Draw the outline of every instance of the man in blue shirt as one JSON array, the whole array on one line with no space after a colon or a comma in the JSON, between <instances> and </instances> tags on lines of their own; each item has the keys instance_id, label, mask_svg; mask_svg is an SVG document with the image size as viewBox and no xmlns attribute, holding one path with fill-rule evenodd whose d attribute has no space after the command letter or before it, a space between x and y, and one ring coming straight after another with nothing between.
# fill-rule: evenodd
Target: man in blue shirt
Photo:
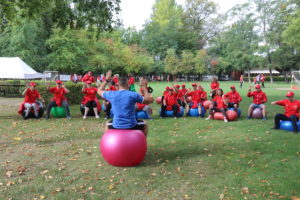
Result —
<instances>
[{"instance_id":1,"label":"man in blue shirt","mask_svg":"<svg viewBox=\"0 0 300 200\"><path fill-rule=\"evenodd\" d=\"M104 91L107 84L111 79L112 72L108 71L106 75L106 80L103 82L98 90L98 94L110 102L112 106L112 111L114 116L112 121L109 121L106 125L105 130L110 129L121 129L142 130L146 137L148 132L148 127L145 121L141 120L136 121L135 112L135 104L138 103L148 104L151 102L151 98L146 88L147 81L141 77L140 81L140 85L144 93L144 97L139 94L135 92L129 91L128 78L126 77L119 77L119 91Z\"/></svg>"}]
</instances>

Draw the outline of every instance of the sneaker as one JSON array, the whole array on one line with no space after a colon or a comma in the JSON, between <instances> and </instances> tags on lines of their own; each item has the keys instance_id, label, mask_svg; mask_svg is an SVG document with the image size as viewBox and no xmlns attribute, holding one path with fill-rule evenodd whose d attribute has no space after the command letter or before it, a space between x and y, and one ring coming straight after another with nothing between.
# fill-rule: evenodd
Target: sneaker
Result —
<instances>
[{"instance_id":1,"label":"sneaker","mask_svg":"<svg viewBox=\"0 0 300 200\"><path fill-rule=\"evenodd\" d=\"M97 119L101 118L97 115L97 116L94 117Z\"/></svg>"},{"instance_id":2,"label":"sneaker","mask_svg":"<svg viewBox=\"0 0 300 200\"><path fill-rule=\"evenodd\" d=\"M67 116L67 119L70 120L71 118L71 116Z\"/></svg>"},{"instance_id":3,"label":"sneaker","mask_svg":"<svg viewBox=\"0 0 300 200\"><path fill-rule=\"evenodd\" d=\"M103 118L106 120L109 118L107 117Z\"/></svg>"},{"instance_id":4,"label":"sneaker","mask_svg":"<svg viewBox=\"0 0 300 200\"><path fill-rule=\"evenodd\" d=\"M25 115L23 119L26 120L29 118L26 116Z\"/></svg>"},{"instance_id":5,"label":"sneaker","mask_svg":"<svg viewBox=\"0 0 300 200\"><path fill-rule=\"evenodd\" d=\"M252 118L249 116L247 116L247 120L250 120Z\"/></svg>"},{"instance_id":6,"label":"sneaker","mask_svg":"<svg viewBox=\"0 0 300 200\"><path fill-rule=\"evenodd\" d=\"M47 116L46 114L45 119L48 120L49 118L48 114Z\"/></svg>"},{"instance_id":7,"label":"sneaker","mask_svg":"<svg viewBox=\"0 0 300 200\"><path fill-rule=\"evenodd\" d=\"M39 116L35 116L35 119L39 119L40 117Z\"/></svg>"},{"instance_id":8,"label":"sneaker","mask_svg":"<svg viewBox=\"0 0 300 200\"><path fill-rule=\"evenodd\" d=\"M212 119L211 116L209 116L204 120L208 120Z\"/></svg>"},{"instance_id":9,"label":"sneaker","mask_svg":"<svg viewBox=\"0 0 300 200\"><path fill-rule=\"evenodd\" d=\"M83 115L83 119L86 119L88 117L84 116Z\"/></svg>"},{"instance_id":10,"label":"sneaker","mask_svg":"<svg viewBox=\"0 0 300 200\"><path fill-rule=\"evenodd\" d=\"M267 120L266 117L263 117L262 120Z\"/></svg>"},{"instance_id":11,"label":"sneaker","mask_svg":"<svg viewBox=\"0 0 300 200\"><path fill-rule=\"evenodd\" d=\"M227 123L229 121L225 118L224 117L224 122Z\"/></svg>"},{"instance_id":12,"label":"sneaker","mask_svg":"<svg viewBox=\"0 0 300 200\"><path fill-rule=\"evenodd\" d=\"M174 117L174 119L177 119L177 117Z\"/></svg>"}]
</instances>

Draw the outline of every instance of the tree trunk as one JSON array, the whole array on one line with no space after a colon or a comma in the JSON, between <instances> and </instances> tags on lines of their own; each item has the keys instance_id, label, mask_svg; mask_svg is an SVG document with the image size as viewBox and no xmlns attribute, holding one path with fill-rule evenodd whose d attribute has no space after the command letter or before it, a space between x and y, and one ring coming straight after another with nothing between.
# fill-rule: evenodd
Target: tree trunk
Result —
<instances>
[{"instance_id":1,"label":"tree trunk","mask_svg":"<svg viewBox=\"0 0 300 200\"><path fill-rule=\"evenodd\" d=\"M270 82L273 83L273 77L271 63L272 63L271 56L269 50L269 48L267 53L268 57L269 66L270 78Z\"/></svg>"},{"instance_id":2,"label":"tree trunk","mask_svg":"<svg viewBox=\"0 0 300 200\"><path fill-rule=\"evenodd\" d=\"M248 73L248 81L250 85L251 83L250 70L250 68L246 69L248 70L247 75Z\"/></svg>"}]
</instances>

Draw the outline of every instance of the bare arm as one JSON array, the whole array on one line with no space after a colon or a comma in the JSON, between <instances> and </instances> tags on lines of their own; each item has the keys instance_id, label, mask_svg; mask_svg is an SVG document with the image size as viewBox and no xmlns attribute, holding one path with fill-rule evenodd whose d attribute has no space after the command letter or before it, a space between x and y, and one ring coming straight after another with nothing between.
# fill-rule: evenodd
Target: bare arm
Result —
<instances>
[{"instance_id":1,"label":"bare arm","mask_svg":"<svg viewBox=\"0 0 300 200\"><path fill-rule=\"evenodd\" d=\"M104 94L107 83L111 80L112 71L110 69L106 74L105 81L103 81L98 90L98 94L102 97L103 97L103 92Z\"/></svg>"},{"instance_id":2,"label":"bare arm","mask_svg":"<svg viewBox=\"0 0 300 200\"><path fill-rule=\"evenodd\" d=\"M64 84L62 84L62 86L67 94L70 92L67 88L66 89Z\"/></svg>"},{"instance_id":3,"label":"bare arm","mask_svg":"<svg viewBox=\"0 0 300 200\"><path fill-rule=\"evenodd\" d=\"M82 92L83 94L86 87L86 84L84 83L82 88Z\"/></svg>"},{"instance_id":4,"label":"bare arm","mask_svg":"<svg viewBox=\"0 0 300 200\"><path fill-rule=\"evenodd\" d=\"M272 103L271 101L271 105L276 105L277 103L277 101L273 101Z\"/></svg>"},{"instance_id":5,"label":"bare arm","mask_svg":"<svg viewBox=\"0 0 300 200\"><path fill-rule=\"evenodd\" d=\"M140 78L140 85L143 91L144 97L144 99L143 103L146 104L150 104L151 102L151 96L146 87L147 83L147 80L143 78Z\"/></svg>"},{"instance_id":6,"label":"bare arm","mask_svg":"<svg viewBox=\"0 0 300 200\"><path fill-rule=\"evenodd\" d=\"M22 92L22 95L23 97L28 89L28 85L27 85L25 90Z\"/></svg>"}]
</instances>

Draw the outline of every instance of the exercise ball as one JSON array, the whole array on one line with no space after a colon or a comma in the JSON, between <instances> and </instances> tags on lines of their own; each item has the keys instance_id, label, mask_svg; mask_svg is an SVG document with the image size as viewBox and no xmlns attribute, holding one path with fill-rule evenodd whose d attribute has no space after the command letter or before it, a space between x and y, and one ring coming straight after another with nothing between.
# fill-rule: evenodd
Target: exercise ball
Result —
<instances>
[{"instance_id":1,"label":"exercise ball","mask_svg":"<svg viewBox=\"0 0 300 200\"><path fill-rule=\"evenodd\" d=\"M238 115L236 111L232 110L227 110L226 112L226 116L228 120L229 121L233 121L237 119L238 117Z\"/></svg>"},{"instance_id":2,"label":"exercise ball","mask_svg":"<svg viewBox=\"0 0 300 200\"><path fill-rule=\"evenodd\" d=\"M192 102L192 97L190 96L189 95L186 99L187 104L188 103Z\"/></svg>"},{"instance_id":3,"label":"exercise ball","mask_svg":"<svg viewBox=\"0 0 300 200\"><path fill-rule=\"evenodd\" d=\"M61 107L56 106L51 108L51 113L53 117L60 118L66 117L66 113L65 108L61 106Z\"/></svg>"},{"instance_id":4,"label":"exercise ball","mask_svg":"<svg viewBox=\"0 0 300 200\"><path fill-rule=\"evenodd\" d=\"M241 111L239 107L237 110L237 114L239 118L241 115ZM233 108L229 108L229 110L235 111L235 109Z\"/></svg>"},{"instance_id":5,"label":"exercise ball","mask_svg":"<svg viewBox=\"0 0 300 200\"><path fill-rule=\"evenodd\" d=\"M148 119L151 117L149 116L148 116L147 112L143 111L140 111L136 112L136 118L139 119Z\"/></svg>"},{"instance_id":6,"label":"exercise ball","mask_svg":"<svg viewBox=\"0 0 300 200\"><path fill-rule=\"evenodd\" d=\"M156 102L157 104L161 104L162 102L162 97L160 96L156 98Z\"/></svg>"},{"instance_id":7,"label":"exercise ball","mask_svg":"<svg viewBox=\"0 0 300 200\"><path fill-rule=\"evenodd\" d=\"M194 117L199 117L199 116L198 108L192 108L194 109L190 109L188 115ZM203 117L204 117L206 113L206 110L202 105L201 110L201 115L200 116Z\"/></svg>"},{"instance_id":8,"label":"exercise ball","mask_svg":"<svg viewBox=\"0 0 300 200\"><path fill-rule=\"evenodd\" d=\"M259 119L263 117L262 110L261 108L256 108L252 111L252 115L250 115L254 118L255 118Z\"/></svg>"},{"instance_id":9,"label":"exercise ball","mask_svg":"<svg viewBox=\"0 0 300 200\"><path fill-rule=\"evenodd\" d=\"M211 107L212 102L208 100L204 101L203 106L206 108L204 109L209 109L210 105Z\"/></svg>"},{"instance_id":10,"label":"exercise ball","mask_svg":"<svg viewBox=\"0 0 300 200\"><path fill-rule=\"evenodd\" d=\"M93 109L89 109L87 116L95 116L94 110ZM80 106L80 110L82 114L83 115L84 115L85 109L85 107L82 103ZM98 114L100 114L100 111L98 111Z\"/></svg>"},{"instance_id":11,"label":"exercise ball","mask_svg":"<svg viewBox=\"0 0 300 200\"><path fill-rule=\"evenodd\" d=\"M179 112L178 112L176 117L183 117L184 113L184 109L185 108L181 107L180 108ZM167 110L165 113L166 116L169 117L174 117L173 110ZM161 113L161 110L158 112Z\"/></svg>"},{"instance_id":12,"label":"exercise ball","mask_svg":"<svg viewBox=\"0 0 300 200\"><path fill-rule=\"evenodd\" d=\"M42 117L44 112L44 107L42 102L38 101L36 101L36 103L38 110L38 117ZM32 108L29 113L27 117L30 118L35 118L35 116L33 108ZM27 109L23 110L22 115L24 119L26 112L26 110Z\"/></svg>"},{"instance_id":13,"label":"exercise ball","mask_svg":"<svg viewBox=\"0 0 300 200\"><path fill-rule=\"evenodd\" d=\"M280 129L283 130L289 131L293 132L294 131L293 126L291 121L280 121ZM300 129L300 121L297 122L298 132Z\"/></svg>"},{"instance_id":14,"label":"exercise ball","mask_svg":"<svg viewBox=\"0 0 300 200\"><path fill-rule=\"evenodd\" d=\"M224 120L224 117L222 113L221 112L217 112L213 114L215 115L212 117L216 120Z\"/></svg>"},{"instance_id":15,"label":"exercise ball","mask_svg":"<svg viewBox=\"0 0 300 200\"><path fill-rule=\"evenodd\" d=\"M143 132L139 130L126 130L114 129L110 129L105 132L101 139L100 144L100 151L105 161L114 166L119 166L123 167L136 166L140 164L143 160L145 156L147 149L147 143L146 138Z\"/></svg>"}]
</instances>

